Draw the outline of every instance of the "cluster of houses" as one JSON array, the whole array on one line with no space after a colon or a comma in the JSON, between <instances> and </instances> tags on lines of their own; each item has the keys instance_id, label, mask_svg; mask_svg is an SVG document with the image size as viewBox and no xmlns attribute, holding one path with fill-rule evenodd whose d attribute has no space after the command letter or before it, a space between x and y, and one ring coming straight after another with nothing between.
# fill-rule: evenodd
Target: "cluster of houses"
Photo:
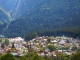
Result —
<instances>
[{"instance_id":1,"label":"cluster of houses","mask_svg":"<svg viewBox=\"0 0 80 60\"><path fill-rule=\"evenodd\" d=\"M70 55L76 53L76 51L80 51L80 43L79 39L75 39L70 37L64 37L66 36L59 37L61 36L56 37L50 36L51 37L47 36L43 36L41 37L37 37L31 40L26 42L23 38L19 37L13 38L9 38L9 45L6 46L4 43L4 48L2 48L2 44L5 42L3 41L2 42L1 44L0 42L0 54L4 53L9 52L14 55L23 56L28 52L32 52L37 51L38 55L41 56L46 56L44 55L50 56L54 56L54 57L58 54L65 54ZM46 47L49 46L51 45L51 48L54 47L57 49L50 51L50 48ZM6 40L4 38L3 37L2 40Z\"/></svg>"},{"instance_id":2,"label":"cluster of houses","mask_svg":"<svg viewBox=\"0 0 80 60\"><path fill-rule=\"evenodd\" d=\"M21 37L11 38L7 39L9 40L9 44L7 45L5 45L5 38L1 37L3 41L0 43L0 54L6 53L9 52L14 55L17 56L17 55L22 56L26 53L24 52L27 52L27 48L25 47L26 45L26 41L22 38ZM4 48L2 47L4 44Z\"/></svg>"},{"instance_id":3,"label":"cluster of houses","mask_svg":"<svg viewBox=\"0 0 80 60\"><path fill-rule=\"evenodd\" d=\"M39 56L46 56L44 55L51 56L56 56L58 54L65 54L70 55L76 53L76 51L80 51L80 43L79 39L75 39L70 37L64 37L66 36L59 37L61 36L56 37L50 36L52 37L47 36L43 36L41 37L37 37L27 42L27 45L31 46L29 47L33 49L32 50L36 51L35 50L37 51ZM53 48L53 51L51 51L49 50L51 49L46 46L50 45L56 48L55 51Z\"/></svg>"}]
</instances>

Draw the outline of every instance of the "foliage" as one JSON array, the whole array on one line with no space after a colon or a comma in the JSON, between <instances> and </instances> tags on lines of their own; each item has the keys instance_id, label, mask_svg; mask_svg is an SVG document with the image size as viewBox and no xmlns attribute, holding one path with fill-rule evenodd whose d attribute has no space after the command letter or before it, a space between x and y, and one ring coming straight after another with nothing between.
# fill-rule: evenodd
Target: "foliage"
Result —
<instances>
[{"instance_id":1,"label":"foliage","mask_svg":"<svg viewBox=\"0 0 80 60\"><path fill-rule=\"evenodd\" d=\"M27 34L31 32L39 31L39 30L41 31L42 29L43 33L44 33L44 31L48 30L52 30L56 29L58 30L59 28L68 28L66 29L65 30L65 32L69 33L70 32L79 33L80 35L80 29L78 31L78 28L80 28L80 20L79 21L80 17L80 6L79 2L80 2L79 0L74 1L72 0L66 0L68 1L64 0L66 1L61 0L56 2L56 0L39 0L40 1L36 3L40 3L39 4L35 4L36 2L34 2L34 3L35 6L28 11L28 9L26 9L27 7L22 7L21 9L23 8L24 14L22 11L23 15L23 16L20 17L20 18L10 22L7 29L4 31L3 27L0 28L1 32L0 33L1 34L3 30L3 34L9 37L14 37L19 36L23 37ZM49 32L50 34L45 33L45 34L39 34L42 35L49 35L54 33ZM59 32L64 31L63 29L61 31L57 31ZM26 4L25 2L25 6L29 6ZM33 6L32 4L33 2L29 3L32 5ZM22 5L24 6L24 4L19 5L22 6ZM74 30L71 28L74 27ZM18 9L20 10L21 13L22 10ZM0 16L1 17L3 17L3 15ZM55 31L55 35L57 34ZM25 11L26 12L28 12L26 14ZM33 36L32 34L31 38ZM36 0L34 0L36 1L38 0ZM19 14L18 16L20 16ZM30 13L28 14L27 14L28 13Z\"/></svg>"},{"instance_id":2,"label":"foliage","mask_svg":"<svg viewBox=\"0 0 80 60\"><path fill-rule=\"evenodd\" d=\"M52 58L48 56L45 55L44 58L46 60L52 60Z\"/></svg>"},{"instance_id":3,"label":"foliage","mask_svg":"<svg viewBox=\"0 0 80 60\"><path fill-rule=\"evenodd\" d=\"M0 42L2 42L2 39L0 37Z\"/></svg>"},{"instance_id":4,"label":"foliage","mask_svg":"<svg viewBox=\"0 0 80 60\"><path fill-rule=\"evenodd\" d=\"M12 48L15 48L14 43L12 43Z\"/></svg>"},{"instance_id":5,"label":"foliage","mask_svg":"<svg viewBox=\"0 0 80 60\"><path fill-rule=\"evenodd\" d=\"M51 52L56 50L56 47L53 45L48 45L47 47Z\"/></svg>"},{"instance_id":6,"label":"foliage","mask_svg":"<svg viewBox=\"0 0 80 60\"><path fill-rule=\"evenodd\" d=\"M70 56L69 55L57 53L56 56L57 57L46 56L46 55L43 57L37 56L39 55L35 52L29 52L24 56L22 56L19 58L14 57L12 54L8 53L0 55L0 60L80 60L80 52L78 52Z\"/></svg>"},{"instance_id":7,"label":"foliage","mask_svg":"<svg viewBox=\"0 0 80 60\"><path fill-rule=\"evenodd\" d=\"M20 56L20 60L30 60L26 58L27 57L22 56L21 58Z\"/></svg>"},{"instance_id":8,"label":"foliage","mask_svg":"<svg viewBox=\"0 0 80 60\"><path fill-rule=\"evenodd\" d=\"M5 44L8 45L9 43L9 41L7 37L5 40Z\"/></svg>"},{"instance_id":9,"label":"foliage","mask_svg":"<svg viewBox=\"0 0 80 60\"><path fill-rule=\"evenodd\" d=\"M8 53L6 54L0 57L2 58L0 60L16 60L16 59L12 54Z\"/></svg>"},{"instance_id":10,"label":"foliage","mask_svg":"<svg viewBox=\"0 0 80 60\"><path fill-rule=\"evenodd\" d=\"M37 35L40 36L60 36L64 35L70 37L76 38L78 35L80 38L80 29L77 27L73 27L75 28L62 28L50 30L48 30L36 31ZM25 40L27 41L32 39L36 37L34 32L30 33L25 36ZM67 41L68 43L70 42L68 41Z\"/></svg>"},{"instance_id":11,"label":"foliage","mask_svg":"<svg viewBox=\"0 0 80 60\"><path fill-rule=\"evenodd\" d=\"M51 41L50 37L48 40L48 43L52 42Z\"/></svg>"},{"instance_id":12,"label":"foliage","mask_svg":"<svg viewBox=\"0 0 80 60\"><path fill-rule=\"evenodd\" d=\"M66 43L70 43L69 39L68 41L67 39Z\"/></svg>"},{"instance_id":13,"label":"foliage","mask_svg":"<svg viewBox=\"0 0 80 60\"><path fill-rule=\"evenodd\" d=\"M27 57L33 57L34 55L34 53L33 52L29 52L24 56Z\"/></svg>"},{"instance_id":14,"label":"foliage","mask_svg":"<svg viewBox=\"0 0 80 60\"><path fill-rule=\"evenodd\" d=\"M54 60L69 60L70 58L70 56L65 54L59 54L58 52L57 57L54 58Z\"/></svg>"},{"instance_id":15,"label":"foliage","mask_svg":"<svg viewBox=\"0 0 80 60\"><path fill-rule=\"evenodd\" d=\"M14 52L15 52L15 48L12 48L11 51Z\"/></svg>"},{"instance_id":16,"label":"foliage","mask_svg":"<svg viewBox=\"0 0 80 60\"><path fill-rule=\"evenodd\" d=\"M6 44L2 43L1 46L2 48L6 47L4 45Z\"/></svg>"},{"instance_id":17,"label":"foliage","mask_svg":"<svg viewBox=\"0 0 80 60\"><path fill-rule=\"evenodd\" d=\"M78 47L74 46L72 48L73 52L75 50L77 50L77 48Z\"/></svg>"},{"instance_id":18,"label":"foliage","mask_svg":"<svg viewBox=\"0 0 80 60\"><path fill-rule=\"evenodd\" d=\"M70 60L80 60L80 52L78 52L72 55Z\"/></svg>"},{"instance_id":19,"label":"foliage","mask_svg":"<svg viewBox=\"0 0 80 60\"><path fill-rule=\"evenodd\" d=\"M33 58L33 60L43 60L45 59L41 57L36 54L35 55Z\"/></svg>"},{"instance_id":20,"label":"foliage","mask_svg":"<svg viewBox=\"0 0 80 60\"><path fill-rule=\"evenodd\" d=\"M60 49L67 50L71 47L63 47Z\"/></svg>"},{"instance_id":21,"label":"foliage","mask_svg":"<svg viewBox=\"0 0 80 60\"><path fill-rule=\"evenodd\" d=\"M43 60L45 59L39 56L38 55L36 52L28 52L25 56L24 58L23 56L24 59L29 60Z\"/></svg>"}]
</instances>

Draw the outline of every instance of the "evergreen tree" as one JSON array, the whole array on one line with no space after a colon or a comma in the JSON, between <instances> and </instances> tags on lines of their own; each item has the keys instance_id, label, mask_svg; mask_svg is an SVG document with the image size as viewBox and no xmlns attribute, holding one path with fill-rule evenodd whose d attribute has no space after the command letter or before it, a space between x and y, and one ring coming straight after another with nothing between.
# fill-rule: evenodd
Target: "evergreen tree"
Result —
<instances>
[{"instance_id":1,"label":"evergreen tree","mask_svg":"<svg viewBox=\"0 0 80 60\"><path fill-rule=\"evenodd\" d=\"M9 45L9 41L7 37L5 40L5 45Z\"/></svg>"},{"instance_id":2,"label":"evergreen tree","mask_svg":"<svg viewBox=\"0 0 80 60\"><path fill-rule=\"evenodd\" d=\"M3 42L1 45L2 49L3 48L5 47Z\"/></svg>"},{"instance_id":3,"label":"evergreen tree","mask_svg":"<svg viewBox=\"0 0 80 60\"><path fill-rule=\"evenodd\" d=\"M2 39L0 37L0 42L2 42Z\"/></svg>"},{"instance_id":4,"label":"evergreen tree","mask_svg":"<svg viewBox=\"0 0 80 60\"><path fill-rule=\"evenodd\" d=\"M14 43L12 43L12 48L15 48Z\"/></svg>"},{"instance_id":5,"label":"evergreen tree","mask_svg":"<svg viewBox=\"0 0 80 60\"><path fill-rule=\"evenodd\" d=\"M56 47L53 45L48 45L47 47L51 52L56 50Z\"/></svg>"}]
</instances>

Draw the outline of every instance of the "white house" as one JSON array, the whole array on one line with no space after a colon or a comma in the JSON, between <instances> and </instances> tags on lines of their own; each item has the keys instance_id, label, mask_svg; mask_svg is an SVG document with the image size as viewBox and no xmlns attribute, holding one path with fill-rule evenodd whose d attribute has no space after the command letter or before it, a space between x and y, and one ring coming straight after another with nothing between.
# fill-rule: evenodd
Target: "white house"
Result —
<instances>
[{"instance_id":1,"label":"white house","mask_svg":"<svg viewBox=\"0 0 80 60\"><path fill-rule=\"evenodd\" d=\"M24 39L20 37L15 37L17 38L11 38L8 40L12 43L13 42L19 42L24 41Z\"/></svg>"}]
</instances>

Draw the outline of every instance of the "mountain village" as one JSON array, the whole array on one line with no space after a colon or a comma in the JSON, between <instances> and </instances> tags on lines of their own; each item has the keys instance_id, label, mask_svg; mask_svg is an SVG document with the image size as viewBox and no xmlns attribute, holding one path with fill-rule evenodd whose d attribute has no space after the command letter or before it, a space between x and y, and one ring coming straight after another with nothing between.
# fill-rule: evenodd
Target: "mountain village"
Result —
<instances>
[{"instance_id":1,"label":"mountain village","mask_svg":"<svg viewBox=\"0 0 80 60\"><path fill-rule=\"evenodd\" d=\"M7 38L7 39L3 36L0 36L0 54L7 53L8 52L14 55L15 56L24 56L24 55L28 53L26 52L35 52L36 51L39 56L42 56L40 57L47 55L45 56L49 56L56 57L57 54L62 54L71 55L77 52L78 51L80 51L80 40L78 39L70 38L72 37L58 36L56 37L52 36L48 37L50 36L46 36L38 37L38 36L35 38L26 42L24 38L19 37L11 38ZM6 40L10 40L8 42ZM6 44L7 43L9 44Z\"/></svg>"}]
</instances>

